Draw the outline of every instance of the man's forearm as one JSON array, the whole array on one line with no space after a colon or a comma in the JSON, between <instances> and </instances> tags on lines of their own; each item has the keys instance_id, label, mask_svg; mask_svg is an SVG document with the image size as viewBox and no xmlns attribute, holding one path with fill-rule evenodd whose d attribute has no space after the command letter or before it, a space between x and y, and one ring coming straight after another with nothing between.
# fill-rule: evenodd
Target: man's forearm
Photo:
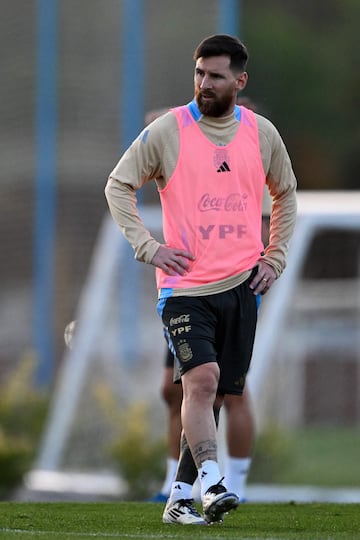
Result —
<instances>
[{"instance_id":1,"label":"man's forearm","mask_svg":"<svg viewBox=\"0 0 360 540\"><path fill-rule=\"evenodd\" d=\"M150 234L140 217L137 207L136 191L130 186L110 177L105 188L105 194L112 217L121 229L123 234L134 250L136 259L150 264L160 245Z\"/></svg>"}]
</instances>

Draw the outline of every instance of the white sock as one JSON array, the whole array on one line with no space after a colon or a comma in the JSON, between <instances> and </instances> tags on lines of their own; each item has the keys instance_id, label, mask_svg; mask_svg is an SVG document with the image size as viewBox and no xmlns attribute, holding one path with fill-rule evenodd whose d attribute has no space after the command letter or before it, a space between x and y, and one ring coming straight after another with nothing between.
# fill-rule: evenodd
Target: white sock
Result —
<instances>
[{"instance_id":1,"label":"white sock","mask_svg":"<svg viewBox=\"0 0 360 540\"><path fill-rule=\"evenodd\" d=\"M163 495L169 496L171 488L176 476L178 461L177 459L170 457L167 458L166 476L162 487L160 491Z\"/></svg>"},{"instance_id":2,"label":"white sock","mask_svg":"<svg viewBox=\"0 0 360 540\"><path fill-rule=\"evenodd\" d=\"M202 464L198 471L198 476L200 481L201 487L201 495L202 499L204 495L207 490L212 486L220 481L222 477L220 473L219 466L217 462L212 460L205 460Z\"/></svg>"},{"instance_id":3,"label":"white sock","mask_svg":"<svg viewBox=\"0 0 360 540\"><path fill-rule=\"evenodd\" d=\"M199 478L197 477L192 487L192 498L197 502L201 502L201 488Z\"/></svg>"},{"instance_id":4,"label":"white sock","mask_svg":"<svg viewBox=\"0 0 360 540\"><path fill-rule=\"evenodd\" d=\"M251 458L236 458L227 456L225 462L225 476L224 483L228 491L236 493L240 500L245 499L245 491L248 473L249 473L251 462Z\"/></svg>"},{"instance_id":5,"label":"white sock","mask_svg":"<svg viewBox=\"0 0 360 540\"><path fill-rule=\"evenodd\" d=\"M180 499L191 499L192 497L192 486L193 485L182 482L176 481L172 483L169 500L170 499L172 502L176 501Z\"/></svg>"}]
</instances>

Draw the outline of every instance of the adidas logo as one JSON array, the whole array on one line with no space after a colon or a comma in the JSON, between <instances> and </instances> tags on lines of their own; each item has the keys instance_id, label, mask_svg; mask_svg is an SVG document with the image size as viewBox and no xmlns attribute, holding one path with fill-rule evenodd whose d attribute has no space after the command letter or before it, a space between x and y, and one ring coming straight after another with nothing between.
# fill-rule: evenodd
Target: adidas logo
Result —
<instances>
[{"instance_id":1,"label":"adidas logo","mask_svg":"<svg viewBox=\"0 0 360 540\"><path fill-rule=\"evenodd\" d=\"M230 172L230 170L229 166L225 160L217 170L218 173L223 172Z\"/></svg>"},{"instance_id":2,"label":"adidas logo","mask_svg":"<svg viewBox=\"0 0 360 540\"><path fill-rule=\"evenodd\" d=\"M174 490L175 489L181 490L181 486L178 484L174 486Z\"/></svg>"},{"instance_id":3,"label":"adidas logo","mask_svg":"<svg viewBox=\"0 0 360 540\"><path fill-rule=\"evenodd\" d=\"M207 474L206 470L205 472L204 470L201 474L201 479L203 479Z\"/></svg>"}]
</instances>

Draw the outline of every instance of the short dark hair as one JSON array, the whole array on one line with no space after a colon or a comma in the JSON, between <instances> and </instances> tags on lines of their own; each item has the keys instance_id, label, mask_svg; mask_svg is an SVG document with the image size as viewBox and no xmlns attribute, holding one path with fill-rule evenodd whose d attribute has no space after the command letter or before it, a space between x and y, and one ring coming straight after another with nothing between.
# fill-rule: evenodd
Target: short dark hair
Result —
<instances>
[{"instance_id":1,"label":"short dark hair","mask_svg":"<svg viewBox=\"0 0 360 540\"><path fill-rule=\"evenodd\" d=\"M237 37L224 34L216 34L208 37L201 41L201 42L194 51L194 61L201 57L207 58L213 56L228 55L230 58L230 68L234 71L245 71L249 55L246 46Z\"/></svg>"}]
</instances>

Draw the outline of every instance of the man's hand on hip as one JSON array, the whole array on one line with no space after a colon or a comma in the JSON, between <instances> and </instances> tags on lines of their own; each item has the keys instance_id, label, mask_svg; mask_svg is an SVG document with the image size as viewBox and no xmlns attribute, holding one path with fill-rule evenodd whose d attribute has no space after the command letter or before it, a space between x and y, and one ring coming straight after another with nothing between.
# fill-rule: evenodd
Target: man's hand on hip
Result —
<instances>
[{"instance_id":1,"label":"man's hand on hip","mask_svg":"<svg viewBox=\"0 0 360 540\"><path fill-rule=\"evenodd\" d=\"M185 275L189 271L190 267L190 261L194 261L195 258L190 252L180 249L171 248L165 245L160 245L151 262L155 266L162 269L162 270L169 275Z\"/></svg>"}]
</instances>

